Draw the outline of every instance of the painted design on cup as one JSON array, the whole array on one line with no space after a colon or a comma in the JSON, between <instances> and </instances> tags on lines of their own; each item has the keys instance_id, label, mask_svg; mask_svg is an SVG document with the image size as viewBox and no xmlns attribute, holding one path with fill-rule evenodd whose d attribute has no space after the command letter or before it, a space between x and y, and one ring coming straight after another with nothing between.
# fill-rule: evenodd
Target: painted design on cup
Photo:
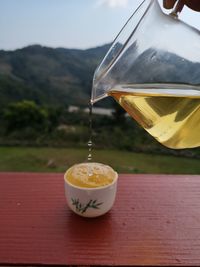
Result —
<instances>
[{"instance_id":1,"label":"painted design on cup","mask_svg":"<svg viewBox=\"0 0 200 267\"><path fill-rule=\"evenodd\" d=\"M99 206L103 204L103 202L99 202L98 204L98 200L94 200L90 199L87 203L88 204L84 204L79 201L79 199L73 198L71 198L71 202L73 206L74 205L76 209L76 211L82 214L86 212L89 208L93 209L97 209L101 208Z\"/></svg>"}]
</instances>

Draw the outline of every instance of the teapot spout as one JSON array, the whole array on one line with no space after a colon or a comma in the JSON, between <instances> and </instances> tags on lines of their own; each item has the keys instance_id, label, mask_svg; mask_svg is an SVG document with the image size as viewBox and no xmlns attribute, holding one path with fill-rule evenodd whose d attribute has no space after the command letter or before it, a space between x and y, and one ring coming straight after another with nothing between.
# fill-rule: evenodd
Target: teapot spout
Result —
<instances>
[{"instance_id":1,"label":"teapot spout","mask_svg":"<svg viewBox=\"0 0 200 267\"><path fill-rule=\"evenodd\" d=\"M95 71L93 78L92 90L91 95L91 99L90 101L92 104L102 99L103 99L109 95L109 91L112 89L115 82L115 81L111 75L110 76L110 71L112 68L113 58L110 58L110 52L114 50L112 45L110 49L108 51L106 55L101 63L97 68Z\"/></svg>"},{"instance_id":2,"label":"teapot spout","mask_svg":"<svg viewBox=\"0 0 200 267\"><path fill-rule=\"evenodd\" d=\"M109 95L109 91L110 91L112 87L111 84L102 80L95 82L95 80L94 78L92 89L90 102L92 103L90 104L93 104L105 98Z\"/></svg>"}]
</instances>

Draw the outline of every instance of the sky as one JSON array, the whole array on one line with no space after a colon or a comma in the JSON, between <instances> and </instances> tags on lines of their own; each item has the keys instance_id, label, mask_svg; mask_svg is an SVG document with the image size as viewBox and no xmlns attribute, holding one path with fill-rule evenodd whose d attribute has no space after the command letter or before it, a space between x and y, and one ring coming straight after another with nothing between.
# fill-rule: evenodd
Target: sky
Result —
<instances>
[{"instance_id":1,"label":"sky","mask_svg":"<svg viewBox=\"0 0 200 267\"><path fill-rule=\"evenodd\" d=\"M126 21L143 0L0 0L0 49L11 50L21 48L28 45L37 44L52 47L79 48L85 49L105 44L112 41ZM181 19L195 27L200 29L200 13L192 11L185 7L180 16ZM160 4L163 3L159 0Z\"/></svg>"}]
</instances>

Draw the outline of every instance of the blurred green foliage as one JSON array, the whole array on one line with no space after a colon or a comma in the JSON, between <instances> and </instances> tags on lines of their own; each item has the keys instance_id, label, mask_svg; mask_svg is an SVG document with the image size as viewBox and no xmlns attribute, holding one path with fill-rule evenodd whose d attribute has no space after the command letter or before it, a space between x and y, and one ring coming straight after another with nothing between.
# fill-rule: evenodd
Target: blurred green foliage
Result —
<instances>
[{"instance_id":1,"label":"blurred green foliage","mask_svg":"<svg viewBox=\"0 0 200 267\"><path fill-rule=\"evenodd\" d=\"M20 102L10 104L3 110L2 115L3 113L2 118L6 127L6 133L9 133L15 131L20 131L24 129L31 128L36 130L40 132L44 132L47 130L48 124L48 114L46 110L42 108L41 108L32 101L25 100Z\"/></svg>"},{"instance_id":2,"label":"blurred green foliage","mask_svg":"<svg viewBox=\"0 0 200 267\"><path fill-rule=\"evenodd\" d=\"M62 107L57 107L38 105L33 101L24 100L19 102L9 104L7 107L2 107L0 110L0 145L4 146L7 145L11 146L16 145L25 146L47 146L70 147L86 147L89 136L89 118L87 113L81 109L75 112L70 112L66 109ZM112 115L113 116L93 115L93 139L94 147L101 149L115 149L128 151L143 152L158 154L170 154L180 156L195 157L199 157L200 155L199 149L175 150L164 147L155 140L142 128L123 111L119 105L114 103L113 105L114 111Z\"/></svg>"}]
</instances>

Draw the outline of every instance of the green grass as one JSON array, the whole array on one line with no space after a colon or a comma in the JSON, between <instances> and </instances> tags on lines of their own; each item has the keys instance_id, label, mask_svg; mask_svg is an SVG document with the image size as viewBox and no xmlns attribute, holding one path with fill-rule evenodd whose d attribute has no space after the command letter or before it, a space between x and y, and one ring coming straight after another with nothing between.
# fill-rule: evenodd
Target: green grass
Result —
<instances>
[{"instance_id":1,"label":"green grass","mask_svg":"<svg viewBox=\"0 0 200 267\"><path fill-rule=\"evenodd\" d=\"M0 147L0 171L37 172L63 172L70 166L76 163L83 162L87 159L87 149L57 148L43 148L21 147ZM95 150L93 153L93 161L100 162L110 165L120 173L150 173L183 174L200 174L200 165L198 159L181 158L172 156L156 155L140 153L127 152L114 150Z\"/></svg>"}]
</instances>

